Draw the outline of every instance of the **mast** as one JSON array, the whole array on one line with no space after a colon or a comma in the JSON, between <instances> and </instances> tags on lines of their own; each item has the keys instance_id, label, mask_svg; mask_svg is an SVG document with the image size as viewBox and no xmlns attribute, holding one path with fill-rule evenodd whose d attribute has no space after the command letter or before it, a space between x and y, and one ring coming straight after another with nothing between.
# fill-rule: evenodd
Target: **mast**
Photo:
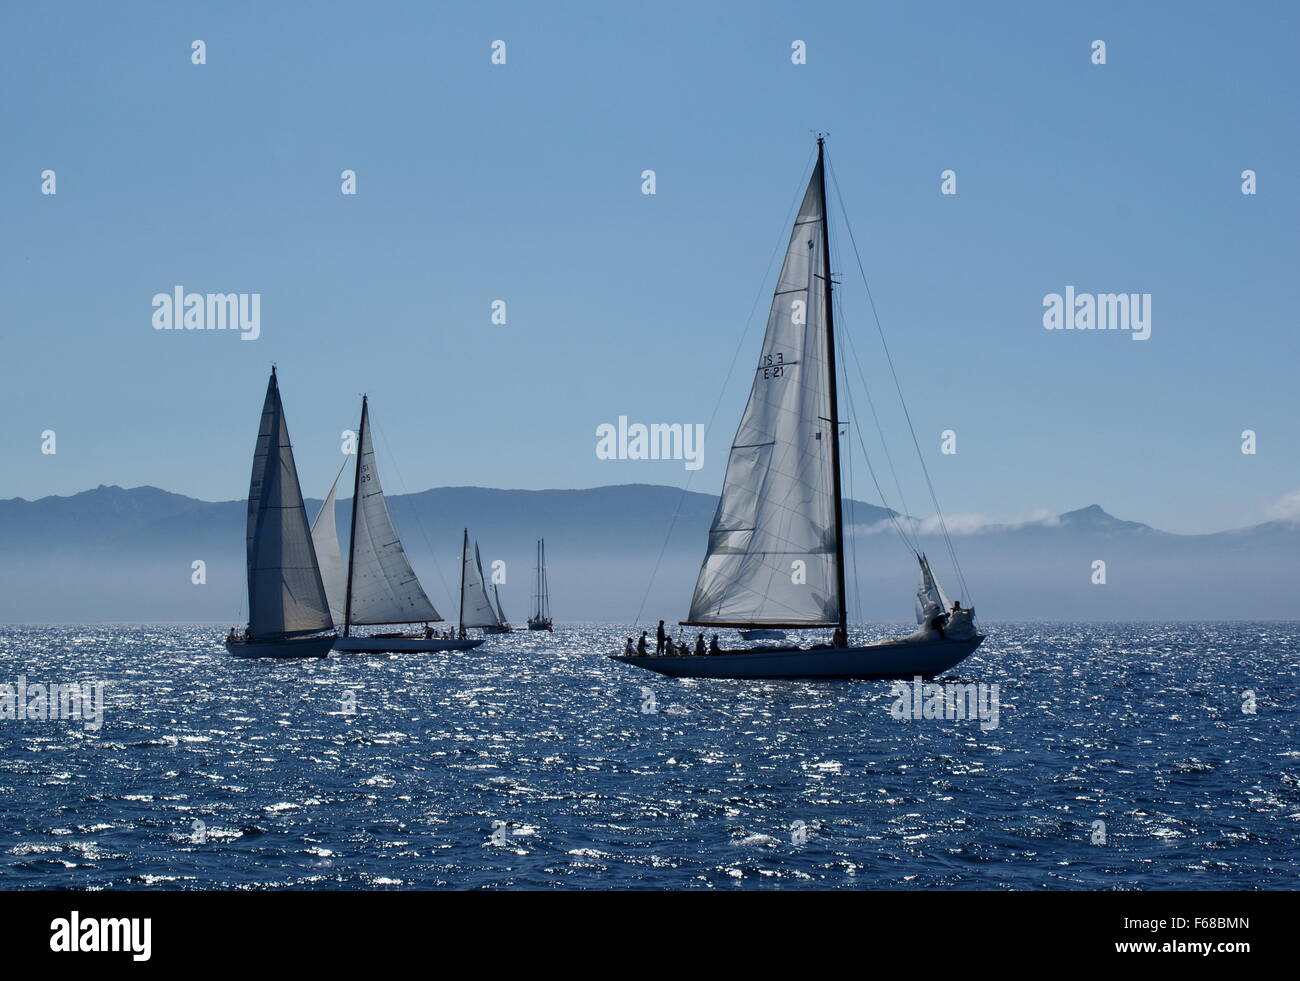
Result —
<instances>
[{"instance_id":1,"label":"mast","mask_svg":"<svg viewBox=\"0 0 1300 981\"><path fill-rule=\"evenodd\" d=\"M836 578L839 627L847 642L847 616L844 559L842 497L840 461L838 405L830 257L829 218L826 196L826 173L824 159L824 136L817 139L818 151L818 166L821 173L820 194L824 242L823 275L827 349L828 392L830 405L831 445L831 462L834 508L836 557Z\"/></svg>"},{"instance_id":2,"label":"mast","mask_svg":"<svg viewBox=\"0 0 1300 981\"><path fill-rule=\"evenodd\" d=\"M363 443L367 426L368 404L367 396L363 395L361 418L358 435L350 527L348 563L346 586L345 613L343 636L349 637L352 608L353 578L353 569L356 544L356 532L358 508L360 495L361 468L364 455Z\"/></svg>"},{"instance_id":3,"label":"mast","mask_svg":"<svg viewBox=\"0 0 1300 981\"><path fill-rule=\"evenodd\" d=\"M460 591L458 611L458 629L457 636L463 635L464 627L463 615L464 613L464 600L465 566L467 559L468 533L467 527L464 532L461 568Z\"/></svg>"},{"instance_id":4,"label":"mast","mask_svg":"<svg viewBox=\"0 0 1300 981\"><path fill-rule=\"evenodd\" d=\"M540 549L540 562L539 567L541 604L539 612L543 619L549 619L549 606L548 583L546 575L545 558L544 539L539 541Z\"/></svg>"}]
</instances>

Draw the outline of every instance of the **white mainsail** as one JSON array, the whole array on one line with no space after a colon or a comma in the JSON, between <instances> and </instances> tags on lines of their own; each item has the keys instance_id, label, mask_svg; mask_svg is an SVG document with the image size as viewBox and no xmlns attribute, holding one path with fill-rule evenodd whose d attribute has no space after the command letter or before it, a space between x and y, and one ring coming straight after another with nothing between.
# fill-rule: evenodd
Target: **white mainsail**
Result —
<instances>
[{"instance_id":1,"label":"white mainsail","mask_svg":"<svg viewBox=\"0 0 1300 981\"><path fill-rule=\"evenodd\" d=\"M433 621L442 619L425 593L408 560L390 517L378 475L366 404L363 400L352 527L353 535L350 545L350 617L347 623L368 625Z\"/></svg>"},{"instance_id":2,"label":"white mainsail","mask_svg":"<svg viewBox=\"0 0 1300 981\"><path fill-rule=\"evenodd\" d=\"M324 588L327 596L332 617L336 623L343 623L346 589L346 571L341 554L336 524L336 490L343 471L341 467L311 528L312 538Z\"/></svg>"},{"instance_id":3,"label":"white mainsail","mask_svg":"<svg viewBox=\"0 0 1300 981\"><path fill-rule=\"evenodd\" d=\"M488 596L481 565L479 550L475 542L472 558L468 549L467 531L463 551L463 571L460 614L460 624L464 627L493 627L499 625L498 617Z\"/></svg>"},{"instance_id":4,"label":"white mainsail","mask_svg":"<svg viewBox=\"0 0 1300 981\"><path fill-rule=\"evenodd\" d=\"M720 499L686 624L694 625L814 627L838 625L840 613L832 441L833 410L827 361L827 315L823 274L827 244L823 216L823 166L819 159L797 215L776 289L749 399L731 450Z\"/></svg>"},{"instance_id":5,"label":"white mainsail","mask_svg":"<svg viewBox=\"0 0 1300 981\"><path fill-rule=\"evenodd\" d=\"M309 529L274 367L266 393L252 470L248 504L246 538L249 605L249 631L256 640L280 639L327 630L333 626Z\"/></svg>"}]
</instances>

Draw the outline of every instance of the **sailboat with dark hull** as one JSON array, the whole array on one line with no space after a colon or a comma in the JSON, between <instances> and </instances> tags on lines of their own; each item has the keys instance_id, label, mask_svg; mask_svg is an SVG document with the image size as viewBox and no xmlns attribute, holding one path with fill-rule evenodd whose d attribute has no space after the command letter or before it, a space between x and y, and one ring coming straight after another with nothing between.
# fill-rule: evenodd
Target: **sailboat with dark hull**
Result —
<instances>
[{"instance_id":1,"label":"sailboat with dark hull","mask_svg":"<svg viewBox=\"0 0 1300 981\"><path fill-rule=\"evenodd\" d=\"M833 630L830 641L805 647L783 644L697 655L614 654L612 659L667 675L712 678L889 678L934 677L968 657L984 639L975 629L972 610L951 614L926 608L927 620L913 636L861 645L851 644L847 616L836 359L823 139L819 138L817 162L795 221L774 296L749 399L731 449L723 487L689 613L682 626L750 631ZM923 582L929 566L922 560Z\"/></svg>"},{"instance_id":2,"label":"sailboat with dark hull","mask_svg":"<svg viewBox=\"0 0 1300 981\"><path fill-rule=\"evenodd\" d=\"M250 483L246 528L246 550L249 622L242 636L233 631L226 639L226 649L232 655L244 658L295 658L327 656L335 641L333 623L308 525L274 366L265 396Z\"/></svg>"},{"instance_id":3,"label":"sailboat with dark hull","mask_svg":"<svg viewBox=\"0 0 1300 981\"><path fill-rule=\"evenodd\" d=\"M460 637L436 637L428 624L442 621L411 566L389 514L378 472L368 412L368 399L363 397L355 466L347 566L341 560L334 512L337 476L312 530L317 553L323 557L325 587L343 632L334 645L337 651L357 653L433 652L474 648L484 641ZM401 632L353 633L354 626L411 625L424 624L424 630L410 633Z\"/></svg>"},{"instance_id":4,"label":"sailboat with dark hull","mask_svg":"<svg viewBox=\"0 0 1300 981\"><path fill-rule=\"evenodd\" d=\"M544 538L538 541L536 574L535 611L527 620L527 626L530 631L553 631L553 624L549 604L549 589L546 568Z\"/></svg>"}]
</instances>

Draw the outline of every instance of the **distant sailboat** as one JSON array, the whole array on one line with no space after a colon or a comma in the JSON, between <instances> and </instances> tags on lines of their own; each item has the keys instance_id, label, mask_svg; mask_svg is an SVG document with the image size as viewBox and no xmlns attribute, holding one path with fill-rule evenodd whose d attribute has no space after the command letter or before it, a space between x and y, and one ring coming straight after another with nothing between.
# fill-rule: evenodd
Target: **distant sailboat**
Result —
<instances>
[{"instance_id":1,"label":"distant sailboat","mask_svg":"<svg viewBox=\"0 0 1300 981\"><path fill-rule=\"evenodd\" d=\"M682 625L761 631L833 628L832 641L801 648L786 644L695 656L615 654L612 659L673 676L744 678L890 678L931 677L961 662L981 644L970 609L944 613L943 599L927 563L919 554L928 619L913 636L849 647L846 597L836 364L823 140L818 138L818 159L796 218L775 292L748 402L732 446L720 498L688 617Z\"/></svg>"},{"instance_id":2,"label":"distant sailboat","mask_svg":"<svg viewBox=\"0 0 1300 981\"><path fill-rule=\"evenodd\" d=\"M341 612L343 635L335 642L335 649L344 652L425 652L468 649L482 644L482 640L435 637L427 624L443 620L427 596L409 562L390 517L379 478L368 414L368 400L363 396L351 512L351 530L345 572L339 549L334 509L337 476L313 529L317 553L325 556L325 583L332 607ZM354 626L403 625L425 623L423 632L401 633L352 634Z\"/></svg>"},{"instance_id":3,"label":"distant sailboat","mask_svg":"<svg viewBox=\"0 0 1300 981\"><path fill-rule=\"evenodd\" d=\"M324 657L335 643L335 635L321 633L332 629L333 624L308 525L276 375L273 367L264 402L252 471L247 512L246 540L249 624L242 638L232 630L226 639L226 649L234 656L249 658L265 657L278 658Z\"/></svg>"},{"instance_id":4,"label":"distant sailboat","mask_svg":"<svg viewBox=\"0 0 1300 981\"><path fill-rule=\"evenodd\" d=\"M484 626L485 633L508 633L513 631L513 629L504 613L499 595L498 586L494 583L492 588L494 603L497 615L497 624L494 626Z\"/></svg>"},{"instance_id":5,"label":"distant sailboat","mask_svg":"<svg viewBox=\"0 0 1300 981\"><path fill-rule=\"evenodd\" d=\"M527 625L529 630L553 630L553 622L550 614L549 601L549 590L546 573L544 540L538 540L538 561L536 571L535 613L528 618Z\"/></svg>"},{"instance_id":6,"label":"distant sailboat","mask_svg":"<svg viewBox=\"0 0 1300 981\"><path fill-rule=\"evenodd\" d=\"M474 544L472 557L469 548L468 529L463 534L461 592L460 601L459 634L463 635L466 628L481 628L487 633L500 633L504 617L500 616L488 595L486 579L483 574L478 544Z\"/></svg>"}]
</instances>

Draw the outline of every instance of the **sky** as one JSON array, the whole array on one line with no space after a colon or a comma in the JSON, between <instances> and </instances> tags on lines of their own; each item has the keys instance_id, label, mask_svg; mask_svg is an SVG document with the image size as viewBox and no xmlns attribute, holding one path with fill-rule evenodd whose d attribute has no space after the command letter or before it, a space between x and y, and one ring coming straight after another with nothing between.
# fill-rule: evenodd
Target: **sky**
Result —
<instances>
[{"instance_id":1,"label":"sky","mask_svg":"<svg viewBox=\"0 0 1300 981\"><path fill-rule=\"evenodd\" d=\"M276 363L305 495L323 497L341 462L340 441L368 392L389 491L452 485L547 489L648 481L717 492L771 295L774 264L821 131L930 474L945 510L978 524L1100 504L1118 516L1189 534L1239 527L1300 509L1298 198L1295 40L1300 8L1288 3L656 3L6 4L0 17L3 347L0 497L70 494L101 484L150 485L212 501L245 497L266 375ZM927 514L924 485L839 213L831 230L842 304L836 328L863 365L849 380L872 394L912 513ZM1065 290L1151 294L1152 336L1043 329L1043 298ZM260 294L261 334L153 329L153 298L175 289ZM633 422L706 425L705 462L599 460L596 428L622 416ZM877 499L855 460L854 496ZM1257 194L1241 194L1244 169L1257 172ZM341 194L342 171L356 172L356 195ZM957 194L941 194L942 171L955 171ZM1257 453L1241 453L1244 429L1256 431ZM57 194L41 194L43 171L55 171ZM491 323L493 301L506 301L506 324ZM946 429L956 432L956 454L939 452ZM1094 40L1106 41L1106 64L1092 64ZM193 41L206 43L206 64L192 64ZM806 64L791 63L795 40L806 42ZM506 64L491 63L495 40L505 41ZM55 431L57 453L42 453L44 431ZM643 171L655 171L655 194L643 194Z\"/></svg>"}]
</instances>

